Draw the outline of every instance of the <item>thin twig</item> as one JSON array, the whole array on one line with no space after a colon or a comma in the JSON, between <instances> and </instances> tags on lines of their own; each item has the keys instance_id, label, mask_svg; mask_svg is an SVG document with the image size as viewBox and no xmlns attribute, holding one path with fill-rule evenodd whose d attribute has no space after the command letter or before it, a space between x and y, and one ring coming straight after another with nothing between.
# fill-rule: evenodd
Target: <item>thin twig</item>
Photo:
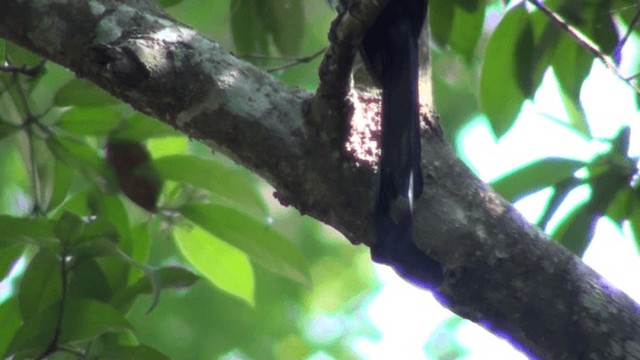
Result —
<instances>
[{"instance_id":1,"label":"thin twig","mask_svg":"<svg viewBox=\"0 0 640 360\"><path fill-rule=\"evenodd\" d=\"M313 60L321 55L326 51L326 47L325 47L308 56L297 58L293 58L293 61L289 63L279 66L268 69L265 70L268 72L273 72L285 69L294 66L304 63L307 63Z\"/></svg>"},{"instance_id":2,"label":"thin twig","mask_svg":"<svg viewBox=\"0 0 640 360\"><path fill-rule=\"evenodd\" d=\"M640 94L640 88L627 79L620 71L615 62L611 58L610 56L604 54L595 43L594 43L577 29L567 23L564 19L544 5L538 0L527 0L542 12L553 22L569 34L584 48L593 54L597 58L604 63L604 65L618 77L639 94Z\"/></svg>"}]
</instances>

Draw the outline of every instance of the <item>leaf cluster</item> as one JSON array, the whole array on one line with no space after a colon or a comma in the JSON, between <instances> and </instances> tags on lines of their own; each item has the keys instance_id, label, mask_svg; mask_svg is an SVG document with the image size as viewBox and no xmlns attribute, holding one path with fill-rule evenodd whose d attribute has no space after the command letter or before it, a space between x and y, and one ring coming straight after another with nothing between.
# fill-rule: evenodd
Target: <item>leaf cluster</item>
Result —
<instances>
[{"instance_id":1,"label":"leaf cluster","mask_svg":"<svg viewBox=\"0 0 640 360\"><path fill-rule=\"evenodd\" d=\"M340 329L334 338L318 340L304 336L315 312L331 313L338 318L359 311L359 307L343 307L346 300L361 296L371 286L369 277L350 265L359 252L339 242L326 242L322 226L278 205L268 193L272 191L264 181L220 155L212 156L209 151L166 125L138 113L95 86L13 44L0 40L0 57L7 66L0 74L0 173L0 274L6 289L0 295L0 357L31 358L159 359L180 357L209 358L235 353L276 358L305 356L321 349L338 357L350 356L346 338L338 336L363 329ZM281 53L298 52L303 34L283 31L284 20L303 11L302 2L284 2L280 4L254 4L278 19L264 19L273 46ZM175 340L175 321L185 322L181 332L202 334L188 344ZM224 31L238 26L233 14L237 1L228 9L232 24L220 24ZM174 12L187 11L182 1L164 1ZM328 299L318 290L311 290L312 278L316 288L333 287ZM327 258L341 259L327 269ZM361 322L365 334L371 325Z\"/></svg>"}]
</instances>

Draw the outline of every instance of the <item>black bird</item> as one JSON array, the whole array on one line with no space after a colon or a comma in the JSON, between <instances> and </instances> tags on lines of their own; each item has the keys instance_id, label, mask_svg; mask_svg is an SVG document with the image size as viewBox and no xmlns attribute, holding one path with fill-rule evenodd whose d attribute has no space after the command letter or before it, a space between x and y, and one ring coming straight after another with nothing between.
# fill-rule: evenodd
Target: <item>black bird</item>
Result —
<instances>
[{"instance_id":1,"label":"black bird","mask_svg":"<svg viewBox=\"0 0 640 360\"><path fill-rule=\"evenodd\" d=\"M382 89L381 157L379 163L378 193L374 211L376 241L371 250L373 259L378 262L390 264L400 273L415 279L423 278L441 277L440 266L416 247L411 238L413 201L421 195L423 188L422 176L419 119L418 78L419 65L418 42L427 11L427 0L390 0L371 27L367 31L361 45L361 54L369 72L374 80Z\"/></svg>"}]
</instances>

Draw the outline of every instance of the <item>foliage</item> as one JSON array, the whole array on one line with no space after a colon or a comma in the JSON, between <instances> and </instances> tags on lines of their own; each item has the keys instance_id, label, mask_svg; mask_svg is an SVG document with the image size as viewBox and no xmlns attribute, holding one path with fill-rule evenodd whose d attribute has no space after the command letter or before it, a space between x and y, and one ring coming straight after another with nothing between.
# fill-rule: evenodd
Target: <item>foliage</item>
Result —
<instances>
[{"instance_id":1,"label":"foliage","mask_svg":"<svg viewBox=\"0 0 640 360\"><path fill-rule=\"evenodd\" d=\"M358 305L374 290L368 263L365 249L354 249L327 228L278 205L268 194L272 189L256 176L162 124L135 112L107 93L15 45L0 39L0 59L22 71L0 71L0 188L0 275L8 289L0 306L0 354L18 359L46 356L139 359L235 357L293 359L323 353L338 358L354 358L351 342L357 336L374 337L376 333ZM569 127L586 138L592 137L579 100L580 88L591 67L594 57L546 16L519 3L506 10L498 1L460 0L430 0L430 19L432 31L435 100L451 139L472 116L483 112L498 138L508 132L525 102L532 99L546 71L553 71L562 92ZM315 89L319 58L305 64L296 57L315 52L326 45L326 34L333 15L322 1L282 0L234 0L227 2L204 0L160 0L171 13L257 65L270 68L296 64L273 73L284 82ZM542 159L525 165L492 183L510 202L547 187L554 191L538 223L544 228L569 193L586 184L592 195L561 221L551 235L579 255L589 243L596 220L606 215L620 224L628 220L640 240L640 192L637 180L637 160L628 156L630 134L627 127L609 142L611 148L587 162L561 158ZM630 25L638 6L630 1L552 1L544 3L589 37L604 54L619 59L618 47L623 27L613 25L614 19ZM314 321L321 316L349 320L325 337L312 336ZM459 347L435 349L428 344L425 351L451 357L465 352ZM497 25L488 20L497 13L505 15ZM457 319L442 325L448 331L458 326Z\"/></svg>"}]
</instances>

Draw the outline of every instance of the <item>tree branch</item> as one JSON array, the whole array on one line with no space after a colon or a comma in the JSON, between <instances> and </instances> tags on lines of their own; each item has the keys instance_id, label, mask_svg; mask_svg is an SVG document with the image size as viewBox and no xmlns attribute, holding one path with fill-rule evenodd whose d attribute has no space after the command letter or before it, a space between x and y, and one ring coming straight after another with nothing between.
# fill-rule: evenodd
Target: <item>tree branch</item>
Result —
<instances>
[{"instance_id":1,"label":"tree branch","mask_svg":"<svg viewBox=\"0 0 640 360\"><path fill-rule=\"evenodd\" d=\"M137 5L143 2L125 2L110 0L43 0L39 2L0 0L0 35L66 67L142 111L219 150L266 178L277 190L279 200L337 228L353 243L371 243L370 210L373 204L374 172L369 166L356 166L343 149L347 131L345 119L352 114L376 115L377 99L353 92L345 104L351 61L336 61L353 58L355 45L362 34L334 32L326 61L332 65L321 69L322 84L316 95L285 86L266 73L226 53L220 46L151 7ZM427 284L447 307L505 337L532 356L549 359L637 358L640 353L640 310L637 304L533 226L468 170L434 128L424 133L423 158L425 192L416 204L414 238L420 249L443 265L446 280L441 284ZM353 28L366 29L377 11L370 11ZM351 16L342 15L334 24L334 30L342 28ZM375 8L374 1L362 2L369 9Z\"/></svg>"}]
</instances>

